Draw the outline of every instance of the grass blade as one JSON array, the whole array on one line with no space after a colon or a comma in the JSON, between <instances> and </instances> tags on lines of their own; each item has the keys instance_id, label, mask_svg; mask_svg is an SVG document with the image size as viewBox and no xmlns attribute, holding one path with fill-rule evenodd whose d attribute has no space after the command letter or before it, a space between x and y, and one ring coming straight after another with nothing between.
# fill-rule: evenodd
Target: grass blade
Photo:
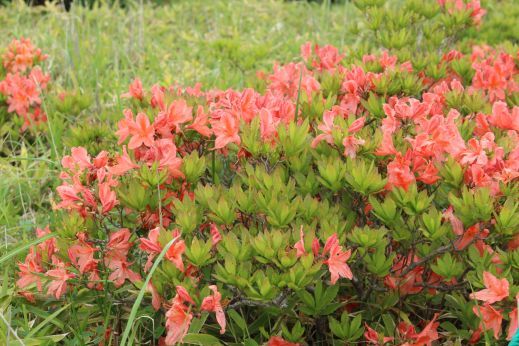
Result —
<instances>
[{"instance_id":1,"label":"grass blade","mask_svg":"<svg viewBox=\"0 0 519 346\"><path fill-rule=\"evenodd\" d=\"M60 314L70 306L70 304L68 304L59 309L51 314L37 326L36 327L31 329L30 333L25 338L29 338L33 336L42 328L48 323L51 322Z\"/></svg>"},{"instance_id":2,"label":"grass blade","mask_svg":"<svg viewBox=\"0 0 519 346\"><path fill-rule=\"evenodd\" d=\"M136 316L148 284L149 283L154 272L171 246L178 240L180 236L177 236L170 241L164 248L155 261L143 284L135 301L132 307L129 318L122 337L120 346L126 346L128 339L130 333Z\"/></svg>"}]
</instances>

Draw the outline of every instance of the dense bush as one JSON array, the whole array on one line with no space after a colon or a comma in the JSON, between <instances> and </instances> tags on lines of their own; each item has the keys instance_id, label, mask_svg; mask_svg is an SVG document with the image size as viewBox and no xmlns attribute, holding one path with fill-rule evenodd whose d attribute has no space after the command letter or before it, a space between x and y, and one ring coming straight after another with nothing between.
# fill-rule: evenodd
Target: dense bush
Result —
<instances>
[{"instance_id":1,"label":"dense bush","mask_svg":"<svg viewBox=\"0 0 519 346\"><path fill-rule=\"evenodd\" d=\"M336 47L308 43L301 47L302 61L274 66L272 73L259 72L254 88L221 90L156 84L146 89L137 77L123 96L128 101L116 133L120 151L103 150L91 156L84 147L74 147L63 160L52 225L36 231L39 241L19 266L18 290L20 298L48 309L64 306L84 331L84 343L113 344L160 339L166 346L177 343L271 345L356 343L409 345L503 343L517 330L518 231L519 121L517 70L518 55L480 45L465 54L453 48L465 29L479 23L484 12L476 2L449 1L421 6L407 1L405 7L383 7L385 1L363 0L355 4L369 16L360 30L371 43L362 53L341 53ZM376 52L371 49L382 46L388 50Z\"/></svg>"}]
</instances>

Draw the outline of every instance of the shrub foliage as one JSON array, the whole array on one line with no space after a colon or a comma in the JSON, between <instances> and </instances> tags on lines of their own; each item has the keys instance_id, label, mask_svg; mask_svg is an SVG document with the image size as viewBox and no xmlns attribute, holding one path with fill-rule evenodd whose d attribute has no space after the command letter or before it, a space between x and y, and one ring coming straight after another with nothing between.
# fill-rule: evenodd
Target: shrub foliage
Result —
<instances>
[{"instance_id":1,"label":"shrub foliage","mask_svg":"<svg viewBox=\"0 0 519 346\"><path fill-rule=\"evenodd\" d=\"M32 247L19 268L17 288L21 298L38 305L61 306L65 300L86 317L83 323L91 341L108 345L129 341L127 332L134 325L142 330L145 340L159 340L168 346L176 343L270 345L321 344L430 345L434 343L504 343L517 329L519 246L519 157L518 56L497 48L474 46L470 52L457 51L454 46L465 30L479 24L485 12L476 1L396 2L384 7L384 0L356 0L355 5L366 14L366 20L358 29L377 50L341 53L336 47L307 43L301 47L301 61L275 65L271 73L258 73L254 88L221 90L157 84L145 88L137 77L122 96L128 102L115 133L120 149L95 153L78 145L63 160L52 225L36 231L41 243ZM14 100L6 99L11 112ZM8 54L3 66L10 68ZM143 300L133 298L145 291ZM12 44L26 46L23 40Z\"/></svg>"}]
</instances>

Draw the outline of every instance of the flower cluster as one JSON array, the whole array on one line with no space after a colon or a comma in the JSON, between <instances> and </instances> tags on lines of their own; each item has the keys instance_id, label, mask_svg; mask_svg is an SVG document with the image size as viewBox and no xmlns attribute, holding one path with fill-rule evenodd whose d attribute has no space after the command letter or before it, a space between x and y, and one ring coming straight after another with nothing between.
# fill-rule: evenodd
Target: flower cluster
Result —
<instances>
[{"instance_id":1,"label":"flower cluster","mask_svg":"<svg viewBox=\"0 0 519 346\"><path fill-rule=\"evenodd\" d=\"M5 76L0 79L0 94L6 96L7 112L16 114L24 120L21 129L23 131L29 127L33 126L46 121L46 115L41 108L41 93L47 86L50 79L49 75L44 73L38 64L46 59L46 55L42 54L40 49L34 47L30 40L22 37L18 40L16 39L12 41L3 55L1 60L5 71Z\"/></svg>"},{"instance_id":2,"label":"flower cluster","mask_svg":"<svg viewBox=\"0 0 519 346\"><path fill-rule=\"evenodd\" d=\"M468 2L461 0L438 0L438 2L442 7L446 7L450 13L457 11L460 12L467 12L475 24L478 25L480 24L483 17L486 13L485 9L481 8L480 1L478 0L472 0Z\"/></svg>"},{"instance_id":3,"label":"flower cluster","mask_svg":"<svg viewBox=\"0 0 519 346\"><path fill-rule=\"evenodd\" d=\"M258 74L257 89L203 90L199 84L192 87L154 85L146 89L138 78L122 96L129 102L116 131L120 152L91 153L77 146L62 161L61 182L52 239L47 228L37 233L46 240L31 249L24 262L19 264L19 293L32 302L51 296L58 300L87 286L93 303L110 297L96 294L103 289L124 304L129 288L144 289L162 328L160 336L166 345L174 345L199 332L212 339L252 344L285 345L363 342L374 345L428 345L458 341L476 344L485 338L510 339L517 329L519 245L519 107L517 103L518 55L476 46L469 54L453 50L446 52L432 69L444 71L438 74L429 73L387 51L352 58L332 46L306 44L301 47L302 61L275 65L272 72ZM476 23L483 13L477 1L466 2L442 2L443 6L465 7ZM112 337L110 332L103 334L106 342Z\"/></svg>"}]
</instances>

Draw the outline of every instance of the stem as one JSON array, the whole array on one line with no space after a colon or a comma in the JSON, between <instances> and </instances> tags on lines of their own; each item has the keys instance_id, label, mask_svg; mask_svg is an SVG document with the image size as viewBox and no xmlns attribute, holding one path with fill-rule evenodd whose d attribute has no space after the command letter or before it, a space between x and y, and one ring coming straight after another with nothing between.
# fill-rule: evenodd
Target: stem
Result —
<instances>
[{"instance_id":1,"label":"stem","mask_svg":"<svg viewBox=\"0 0 519 346\"><path fill-rule=\"evenodd\" d=\"M215 155L215 151L213 148L212 155L212 171L213 183L215 183L216 167L216 160Z\"/></svg>"}]
</instances>

